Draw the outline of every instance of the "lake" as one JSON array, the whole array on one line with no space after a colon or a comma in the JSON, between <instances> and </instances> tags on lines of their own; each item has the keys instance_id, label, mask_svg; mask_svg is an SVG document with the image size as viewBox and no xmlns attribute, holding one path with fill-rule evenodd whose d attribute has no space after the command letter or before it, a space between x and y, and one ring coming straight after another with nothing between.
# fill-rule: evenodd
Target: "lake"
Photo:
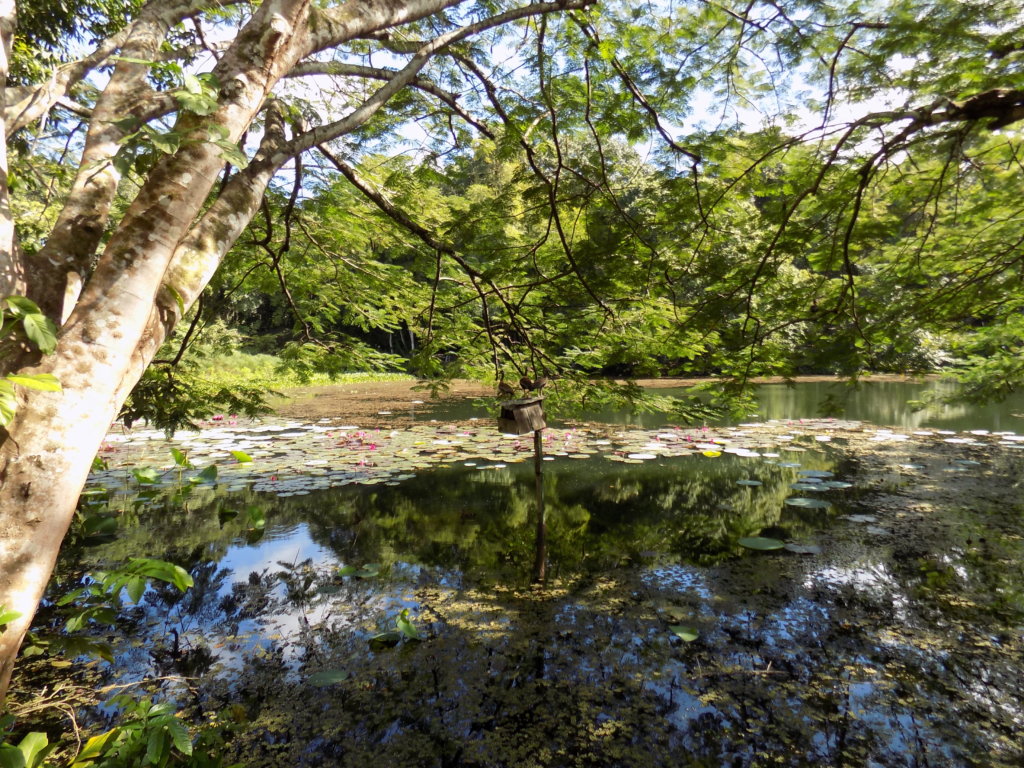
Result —
<instances>
[{"instance_id":1,"label":"lake","mask_svg":"<svg viewBox=\"0 0 1024 768\"><path fill-rule=\"evenodd\" d=\"M220 426L173 442L195 466L176 466L160 434L110 435L106 469L93 473L83 505L83 523L62 567L103 567L141 553L179 563L196 581L185 595L167 585L149 588L139 605L126 607L111 638L117 661L103 672L108 683L182 674L193 682L163 685L195 714L217 712L239 725L229 753L249 765L365 765L375 762L423 766L1020 765L1024 551L1019 509L993 493L1020 477L1024 436L1011 435L1014 403L993 411L934 414L921 421L898 403L920 395L919 386L878 382L851 393L847 412L901 429L884 431L835 420L813 421L808 410L831 391L824 384L762 387L762 409L782 424L689 429L609 414L606 423L544 431L547 584L534 585L536 503L531 437L503 437L487 422L419 424L397 431L328 422Z\"/></svg>"}]
</instances>

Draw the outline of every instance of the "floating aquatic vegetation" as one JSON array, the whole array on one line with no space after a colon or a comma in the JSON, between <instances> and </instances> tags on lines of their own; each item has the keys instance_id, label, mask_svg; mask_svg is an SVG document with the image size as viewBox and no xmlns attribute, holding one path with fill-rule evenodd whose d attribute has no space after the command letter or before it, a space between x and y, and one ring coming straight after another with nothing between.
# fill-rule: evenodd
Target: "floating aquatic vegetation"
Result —
<instances>
[{"instance_id":1,"label":"floating aquatic vegetation","mask_svg":"<svg viewBox=\"0 0 1024 768\"><path fill-rule=\"evenodd\" d=\"M799 497L794 497L784 500L786 505L800 508L827 509L832 506L830 502L822 500Z\"/></svg>"},{"instance_id":2,"label":"floating aquatic vegetation","mask_svg":"<svg viewBox=\"0 0 1024 768\"><path fill-rule=\"evenodd\" d=\"M740 538L737 543L742 546L749 549L763 551L772 551L784 548L785 542L774 538L764 537L750 537Z\"/></svg>"}]
</instances>

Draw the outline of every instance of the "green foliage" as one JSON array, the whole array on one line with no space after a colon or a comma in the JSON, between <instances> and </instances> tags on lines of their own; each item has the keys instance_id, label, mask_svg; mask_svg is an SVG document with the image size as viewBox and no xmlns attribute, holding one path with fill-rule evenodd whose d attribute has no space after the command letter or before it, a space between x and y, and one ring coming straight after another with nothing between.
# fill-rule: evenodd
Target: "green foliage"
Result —
<instances>
[{"instance_id":1,"label":"green foliage","mask_svg":"<svg viewBox=\"0 0 1024 768\"><path fill-rule=\"evenodd\" d=\"M8 742L6 738L8 731L14 720L11 716L0 717L0 768L41 768L48 754L52 752L56 745L50 745L45 734L37 732L28 733L15 745Z\"/></svg>"},{"instance_id":2,"label":"green foliage","mask_svg":"<svg viewBox=\"0 0 1024 768\"><path fill-rule=\"evenodd\" d=\"M50 354L55 350L57 329L52 321L44 315L32 300L19 296L7 296L0 305L0 360L13 354L23 347L33 348L44 354ZM61 392L60 382L52 374L9 374L0 378L0 427L9 424L14 417L18 407L15 386L42 391Z\"/></svg>"}]
</instances>

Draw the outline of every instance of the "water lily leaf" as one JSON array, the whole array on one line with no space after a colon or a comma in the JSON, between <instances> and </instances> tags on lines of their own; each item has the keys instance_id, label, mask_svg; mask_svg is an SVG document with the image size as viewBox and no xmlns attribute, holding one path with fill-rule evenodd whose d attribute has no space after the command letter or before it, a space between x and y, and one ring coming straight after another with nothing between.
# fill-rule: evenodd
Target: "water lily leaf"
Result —
<instances>
[{"instance_id":1,"label":"water lily leaf","mask_svg":"<svg viewBox=\"0 0 1024 768\"><path fill-rule=\"evenodd\" d=\"M250 455L242 451L238 450L231 450L230 453L235 458L238 463L251 463L253 460Z\"/></svg>"},{"instance_id":2,"label":"water lily leaf","mask_svg":"<svg viewBox=\"0 0 1024 768\"><path fill-rule=\"evenodd\" d=\"M348 565L338 569L336 572L337 575L342 577L355 575L360 569L356 566L352 565Z\"/></svg>"},{"instance_id":3,"label":"water lily leaf","mask_svg":"<svg viewBox=\"0 0 1024 768\"><path fill-rule=\"evenodd\" d=\"M399 631L387 631L374 636L368 640L371 650L378 651L394 647L400 643L403 636Z\"/></svg>"},{"instance_id":4,"label":"water lily leaf","mask_svg":"<svg viewBox=\"0 0 1024 768\"><path fill-rule=\"evenodd\" d=\"M852 483L841 481L827 481L821 484L830 489L847 489L853 487Z\"/></svg>"},{"instance_id":5,"label":"water lily leaf","mask_svg":"<svg viewBox=\"0 0 1024 768\"><path fill-rule=\"evenodd\" d=\"M742 479L737 481L737 485L752 487L760 486L763 484L759 481L747 479Z\"/></svg>"},{"instance_id":6,"label":"water lily leaf","mask_svg":"<svg viewBox=\"0 0 1024 768\"><path fill-rule=\"evenodd\" d=\"M312 674L307 680L308 684L318 687L326 687L345 680L349 678L349 672L342 670L325 670Z\"/></svg>"},{"instance_id":7,"label":"water lily leaf","mask_svg":"<svg viewBox=\"0 0 1024 768\"><path fill-rule=\"evenodd\" d=\"M669 626L669 630L676 636L686 642L692 642L699 637L699 632L694 628L684 625L675 624Z\"/></svg>"},{"instance_id":8,"label":"water lily leaf","mask_svg":"<svg viewBox=\"0 0 1024 768\"><path fill-rule=\"evenodd\" d=\"M829 478L833 477L833 473L829 471L819 470L800 470L797 474L809 478Z\"/></svg>"},{"instance_id":9,"label":"water lily leaf","mask_svg":"<svg viewBox=\"0 0 1024 768\"><path fill-rule=\"evenodd\" d=\"M200 482L215 482L218 475L218 470L216 465L212 464L200 471L197 477Z\"/></svg>"},{"instance_id":10,"label":"water lily leaf","mask_svg":"<svg viewBox=\"0 0 1024 768\"><path fill-rule=\"evenodd\" d=\"M379 564L368 564L353 574L358 578L373 578L379 575L381 567Z\"/></svg>"},{"instance_id":11,"label":"water lily leaf","mask_svg":"<svg viewBox=\"0 0 1024 768\"><path fill-rule=\"evenodd\" d=\"M785 499L785 505L802 508L825 509L832 507L830 502L822 500L796 497Z\"/></svg>"},{"instance_id":12,"label":"water lily leaf","mask_svg":"<svg viewBox=\"0 0 1024 768\"><path fill-rule=\"evenodd\" d=\"M160 478L160 471L153 467L144 467L132 469L132 474L138 483L143 484L154 484L159 482Z\"/></svg>"},{"instance_id":13,"label":"water lily leaf","mask_svg":"<svg viewBox=\"0 0 1024 768\"><path fill-rule=\"evenodd\" d=\"M798 554L816 555L822 552L821 546L811 545L791 543L787 543L784 548L788 551Z\"/></svg>"},{"instance_id":14,"label":"water lily leaf","mask_svg":"<svg viewBox=\"0 0 1024 768\"><path fill-rule=\"evenodd\" d=\"M743 547L755 550L766 551L781 549L785 546L784 542L778 539L763 537L747 537L739 539L738 543Z\"/></svg>"}]
</instances>

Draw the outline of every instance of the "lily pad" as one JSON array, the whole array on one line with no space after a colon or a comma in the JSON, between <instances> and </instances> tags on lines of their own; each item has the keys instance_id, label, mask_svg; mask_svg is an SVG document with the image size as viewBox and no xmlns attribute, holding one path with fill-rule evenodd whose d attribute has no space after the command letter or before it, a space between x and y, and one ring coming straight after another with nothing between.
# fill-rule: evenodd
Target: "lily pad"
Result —
<instances>
[{"instance_id":1,"label":"lily pad","mask_svg":"<svg viewBox=\"0 0 1024 768\"><path fill-rule=\"evenodd\" d=\"M371 637L368 642L371 650L378 651L397 646L401 642L403 635L397 631L387 631Z\"/></svg>"},{"instance_id":2,"label":"lily pad","mask_svg":"<svg viewBox=\"0 0 1024 768\"><path fill-rule=\"evenodd\" d=\"M813 484L801 482L790 484L790 488L793 490L807 492L818 492L826 490L826 486L819 484Z\"/></svg>"},{"instance_id":3,"label":"lily pad","mask_svg":"<svg viewBox=\"0 0 1024 768\"><path fill-rule=\"evenodd\" d=\"M822 470L800 470L798 474L807 478L816 478L820 479L833 477L833 472Z\"/></svg>"},{"instance_id":4,"label":"lily pad","mask_svg":"<svg viewBox=\"0 0 1024 768\"><path fill-rule=\"evenodd\" d=\"M743 486L754 487L763 485L761 481L746 479L737 480L737 484Z\"/></svg>"},{"instance_id":5,"label":"lily pad","mask_svg":"<svg viewBox=\"0 0 1024 768\"><path fill-rule=\"evenodd\" d=\"M738 543L745 548L762 551L768 551L781 549L785 546L785 542L777 539L764 537L746 537L738 540Z\"/></svg>"},{"instance_id":6,"label":"lily pad","mask_svg":"<svg viewBox=\"0 0 1024 768\"><path fill-rule=\"evenodd\" d=\"M790 543L786 543L784 548L788 551L796 554L815 555L819 554L823 551L820 546L814 545Z\"/></svg>"},{"instance_id":7,"label":"lily pad","mask_svg":"<svg viewBox=\"0 0 1024 768\"><path fill-rule=\"evenodd\" d=\"M344 670L325 670L313 674L308 678L307 682L311 685L318 687L325 687L345 680L349 677L349 673Z\"/></svg>"},{"instance_id":8,"label":"lily pad","mask_svg":"<svg viewBox=\"0 0 1024 768\"><path fill-rule=\"evenodd\" d=\"M793 497L785 500L785 505L802 508L825 509L832 507L830 502L822 500L798 497Z\"/></svg>"},{"instance_id":9,"label":"lily pad","mask_svg":"<svg viewBox=\"0 0 1024 768\"><path fill-rule=\"evenodd\" d=\"M676 636L686 642L692 642L699 637L699 632L695 629L689 626L675 624L677 625L670 625L669 630Z\"/></svg>"}]
</instances>

